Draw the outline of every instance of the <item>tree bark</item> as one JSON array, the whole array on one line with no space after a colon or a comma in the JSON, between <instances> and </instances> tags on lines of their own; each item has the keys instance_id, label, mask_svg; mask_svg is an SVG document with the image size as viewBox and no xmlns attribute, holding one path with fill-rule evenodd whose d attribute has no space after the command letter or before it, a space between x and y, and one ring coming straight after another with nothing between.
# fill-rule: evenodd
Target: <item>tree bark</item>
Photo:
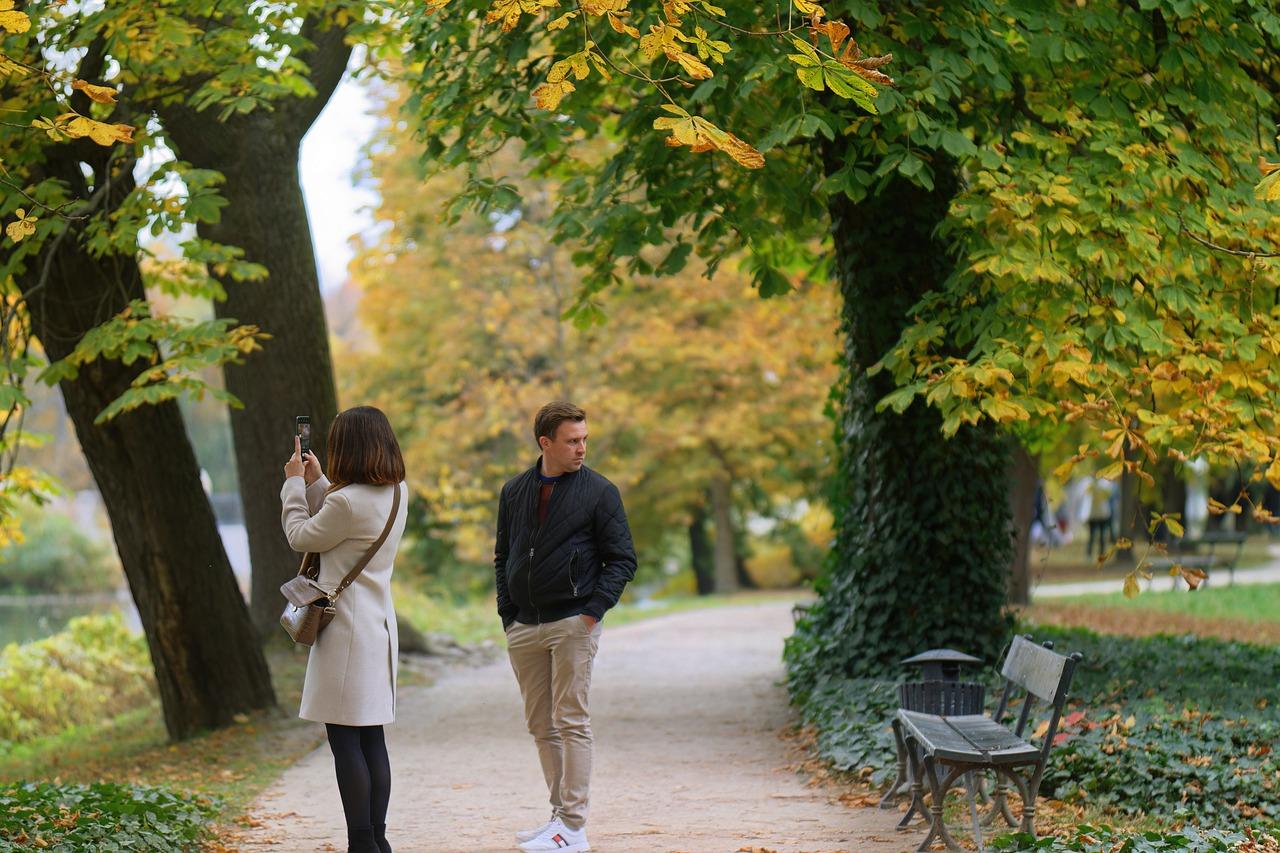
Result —
<instances>
[{"instance_id":1,"label":"tree bark","mask_svg":"<svg viewBox=\"0 0 1280 853\"><path fill-rule=\"evenodd\" d=\"M184 738L208 728L231 724L235 715L276 704L269 674L260 646L253 641L250 622L200 480L200 472L176 402L144 406L97 427L93 421L149 364L99 360L83 368L78 378L60 385L76 434L105 503L121 562L140 616L153 661L166 727L172 739ZM79 228L52 243L17 277L31 316L33 332L52 361L69 355L86 332L119 313L133 300L146 298L136 258L115 256L94 259L78 243ZM72 186L80 176L76 158L69 153L63 162L52 164ZM131 174L123 172L107 200L108 210L132 189ZM47 280L41 277L47 260L49 264ZM106 158L98 158L100 177Z\"/></svg>"},{"instance_id":2,"label":"tree bark","mask_svg":"<svg viewBox=\"0 0 1280 853\"><path fill-rule=\"evenodd\" d=\"M313 21L305 25L317 48L306 55L316 96L237 116L223 123L181 107L166 107L161 114L183 160L221 172L227 180L221 191L229 203L220 222L201 224L199 231L204 238L243 249L248 260L264 264L270 272L267 282L243 283L222 279L228 299L215 305L216 315L255 325L272 336L262 352L224 369L225 387L245 404L243 409L230 411L237 470L252 565L250 608L255 629L263 639L275 631L282 602L278 587L297 572L298 556L289 547L281 531L279 495L282 465L291 451L294 416L311 416L313 445L323 462L327 433L338 408L328 334L311 233L298 171L299 144L341 79L351 52L338 29L319 31Z\"/></svg>"},{"instance_id":3,"label":"tree bark","mask_svg":"<svg viewBox=\"0 0 1280 853\"><path fill-rule=\"evenodd\" d=\"M1008 599L1010 604L1025 605L1030 604L1030 554L1031 548L1030 533L1035 511L1035 503L1039 482L1039 458L1031 454L1019 443L1015 443L1012 450L1009 504L1013 535L1014 548L1009 575Z\"/></svg>"},{"instance_id":4,"label":"tree bark","mask_svg":"<svg viewBox=\"0 0 1280 853\"><path fill-rule=\"evenodd\" d=\"M713 575L716 594L728 594L734 592L739 588L737 571L736 551L732 521L731 482L725 474L713 476L710 487L710 493L715 531L713 559Z\"/></svg>"},{"instance_id":5,"label":"tree bark","mask_svg":"<svg viewBox=\"0 0 1280 853\"><path fill-rule=\"evenodd\" d=\"M939 412L917 400L901 415L875 407L895 385L885 373L869 377L866 372L896 341L916 300L945 281L954 261L936 234L955 189L955 178L945 163L935 163L936 189L925 190L897 177L873 197L854 203L842 195L831 202L832 229L841 294L846 373L836 435L840 456L831 496L836 529L835 549L817 586L820 598L801 621L787 648L793 687L803 693L825 675L862 676L896 672L900 658L933 647L955 647L994 661L1011 625L1004 610L1011 553L1007 487L1008 448L997 429L988 424L961 427L952 439L943 438ZM842 165L848 155L841 143L833 143L822 159Z\"/></svg>"},{"instance_id":6,"label":"tree bark","mask_svg":"<svg viewBox=\"0 0 1280 853\"><path fill-rule=\"evenodd\" d=\"M714 573L713 569L714 559L706 528L707 520L707 513L704 506L698 506L694 511L688 528L692 569L694 574L697 594L703 596L711 594L714 590Z\"/></svg>"}]
</instances>

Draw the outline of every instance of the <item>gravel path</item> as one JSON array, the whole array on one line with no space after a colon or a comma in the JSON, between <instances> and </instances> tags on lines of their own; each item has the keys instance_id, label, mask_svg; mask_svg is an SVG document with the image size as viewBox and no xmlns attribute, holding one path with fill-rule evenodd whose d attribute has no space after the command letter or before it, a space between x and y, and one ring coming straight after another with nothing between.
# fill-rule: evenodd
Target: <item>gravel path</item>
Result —
<instances>
[{"instance_id":1,"label":"gravel path","mask_svg":"<svg viewBox=\"0 0 1280 853\"><path fill-rule=\"evenodd\" d=\"M593 679L592 716L597 748L588 834L597 853L734 853L739 850L817 853L913 850L920 836L895 833L896 812L847 807L832 799L832 790L809 786L788 764L795 759L778 735L792 718L781 681L781 642L791 629L789 603L764 603L676 614L612 629L606 621ZM533 744L524 727L516 685L506 659L482 667L448 673L430 687L402 691L396 724L387 730L394 777L388 835L397 853L515 850L511 832L545 820L546 796ZM256 851L346 850L342 818L328 750L322 746L285 773L251 810L260 824L242 849Z\"/></svg>"}]
</instances>

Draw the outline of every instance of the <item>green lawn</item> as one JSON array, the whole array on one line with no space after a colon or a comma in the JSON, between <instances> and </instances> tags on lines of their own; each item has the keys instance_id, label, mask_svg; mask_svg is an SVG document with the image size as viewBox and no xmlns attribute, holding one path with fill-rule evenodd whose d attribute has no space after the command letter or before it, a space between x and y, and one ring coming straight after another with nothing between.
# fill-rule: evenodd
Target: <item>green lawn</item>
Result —
<instances>
[{"instance_id":1,"label":"green lawn","mask_svg":"<svg viewBox=\"0 0 1280 853\"><path fill-rule=\"evenodd\" d=\"M430 595L407 585L395 584L394 593L397 614L419 631L448 633L464 645L488 640L499 643L504 637L492 598L457 602ZM773 591L747 591L730 595L684 596L650 600L642 604L624 603L610 610L606 616L606 625L614 626L688 610L771 601L799 601L812 599L812 594L806 590L777 590Z\"/></svg>"},{"instance_id":2,"label":"green lawn","mask_svg":"<svg viewBox=\"0 0 1280 853\"><path fill-rule=\"evenodd\" d=\"M1280 623L1280 584L1258 584L1260 585L1208 586L1193 592L1185 589L1172 591L1144 591L1133 599L1126 599L1121 593L1087 595L1053 600L1079 605L1150 611L1215 619L1229 619L1250 622L1269 622Z\"/></svg>"}]
</instances>

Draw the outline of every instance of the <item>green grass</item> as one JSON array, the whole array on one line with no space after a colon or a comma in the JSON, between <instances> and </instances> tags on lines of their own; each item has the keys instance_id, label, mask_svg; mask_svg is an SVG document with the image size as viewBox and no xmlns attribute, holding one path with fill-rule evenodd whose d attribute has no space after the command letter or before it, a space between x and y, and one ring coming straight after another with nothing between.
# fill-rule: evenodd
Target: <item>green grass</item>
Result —
<instances>
[{"instance_id":1,"label":"green grass","mask_svg":"<svg viewBox=\"0 0 1280 853\"><path fill-rule=\"evenodd\" d=\"M1127 599L1120 593L1087 595L1053 600L1089 606L1118 608L1193 616L1201 618L1280 623L1280 584L1257 584L1259 585L1208 586L1193 592L1185 589L1170 591L1144 591L1134 599Z\"/></svg>"},{"instance_id":2,"label":"green grass","mask_svg":"<svg viewBox=\"0 0 1280 853\"><path fill-rule=\"evenodd\" d=\"M394 595L397 614L419 631L448 633L461 643L472 644L488 641L500 643L504 637L493 599L471 600L456 602L448 598L430 595L407 584L395 583ZM707 608L774 601L797 601L813 597L805 590L780 590L776 591L747 591L729 595L683 596L652 600L644 604L622 603L608 612L604 620L608 626L616 626L675 613Z\"/></svg>"}]
</instances>

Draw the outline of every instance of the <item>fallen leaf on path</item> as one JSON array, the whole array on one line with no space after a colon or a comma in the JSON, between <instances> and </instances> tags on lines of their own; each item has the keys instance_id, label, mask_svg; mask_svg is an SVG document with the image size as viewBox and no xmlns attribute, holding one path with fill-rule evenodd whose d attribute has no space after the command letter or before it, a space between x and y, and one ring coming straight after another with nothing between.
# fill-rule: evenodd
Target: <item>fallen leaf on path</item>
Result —
<instances>
[{"instance_id":1,"label":"fallen leaf on path","mask_svg":"<svg viewBox=\"0 0 1280 853\"><path fill-rule=\"evenodd\" d=\"M470 789L475 787L475 785L471 783L456 783L451 786L453 790L463 790Z\"/></svg>"},{"instance_id":2,"label":"fallen leaf on path","mask_svg":"<svg viewBox=\"0 0 1280 853\"><path fill-rule=\"evenodd\" d=\"M777 851L771 848L760 847L756 846L752 846L748 847L741 847L736 853L777 853Z\"/></svg>"}]
</instances>

